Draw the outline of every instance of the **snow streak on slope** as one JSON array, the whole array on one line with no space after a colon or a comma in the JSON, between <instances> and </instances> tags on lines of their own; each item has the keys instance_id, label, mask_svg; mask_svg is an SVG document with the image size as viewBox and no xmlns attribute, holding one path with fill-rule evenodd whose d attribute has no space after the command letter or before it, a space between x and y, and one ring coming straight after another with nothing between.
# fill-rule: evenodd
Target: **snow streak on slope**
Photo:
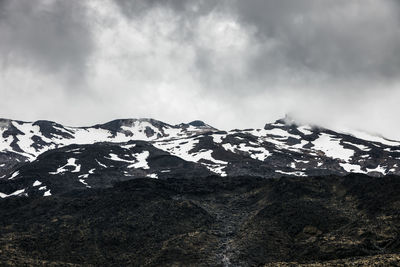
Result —
<instances>
[{"instance_id":1,"label":"snow streak on slope","mask_svg":"<svg viewBox=\"0 0 400 267\"><path fill-rule=\"evenodd\" d=\"M226 143L221 146L226 150L235 153L239 151L248 153L251 157L257 160L262 161L263 161L271 154L266 148L258 146L254 146L251 144L252 146L249 146L245 143L241 143L237 145L232 145L228 143Z\"/></svg>"},{"instance_id":2,"label":"snow streak on slope","mask_svg":"<svg viewBox=\"0 0 400 267\"><path fill-rule=\"evenodd\" d=\"M194 150L195 146L199 143L199 139L195 138L188 138L184 139L180 139L165 141L155 142L154 146L160 149L168 152L173 155L177 156L187 161L189 161L203 164L209 169L215 173L222 176L226 176L226 174L223 170L228 163L228 162L220 160L215 159L212 155L213 151L205 149Z\"/></svg>"},{"instance_id":3,"label":"snow streak on slope","mask_svg":"<svg viewBox=\"0 0 400 267\"><path fill-rule=\"evenodd\" d=\"M25 189L22 189L18 190L10 194L5 194L0 192L0 198L5 198L13 196L18 196L24 193L25 191Z\"/></svg>"},{"instance_id":4,"label":"snow streak on slope","mask_svg":"<svg viewBox=\"0 0 400 267\"><path fill-rule=\"evenodd\" d=\"M63 173L68 171L72 172L72 173L76 172L74 173L80 172L81 167L80 165L76 163L76 159L74 158L69 158L66 164L60 167L54 172L50 172L49 174L55 175ZM75 169L69 170L68 170L67 166L68 167L72 167Z\"/></svg>"},{"instance_id":5,"label":"snow streak on slope","mask_svg":"<svg viewBox=\"0 0 400 267\"><path fill-rule=\"evenodd\" d=\"M389 146L400 146L400 142L398 141L396 141L390 140L380 136L369 134L370 133L355 130L351 130L347 129L343 131L357 138L369 141L375 142Z\"/></svg>"}]
</instances>

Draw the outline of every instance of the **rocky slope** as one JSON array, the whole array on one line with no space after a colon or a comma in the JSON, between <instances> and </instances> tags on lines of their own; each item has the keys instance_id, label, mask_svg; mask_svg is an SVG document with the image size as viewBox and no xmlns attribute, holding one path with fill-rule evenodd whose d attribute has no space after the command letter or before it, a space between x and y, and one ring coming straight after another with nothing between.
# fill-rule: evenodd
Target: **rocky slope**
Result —
<instances>
[{"instance_id":1,"label":"rocky slope","mask_svg":"<svg viewBox=\"0 0 400 267\"><path fill-rule=\"evenodd\" d=\"M360 174L353 174L348 176L302 177L264 179L255 177L220 177L214 176L198 179L137 179L118 183L107 189L76 190L50 197L6 198L0 202L0 261L2 265L87 266L288 266L338 266L364 266L368 264L379 266L397 266L400 262L400 241L399 237L400 215L400 180L398 176L371 177Z\"/></svg>"}]
</instances>

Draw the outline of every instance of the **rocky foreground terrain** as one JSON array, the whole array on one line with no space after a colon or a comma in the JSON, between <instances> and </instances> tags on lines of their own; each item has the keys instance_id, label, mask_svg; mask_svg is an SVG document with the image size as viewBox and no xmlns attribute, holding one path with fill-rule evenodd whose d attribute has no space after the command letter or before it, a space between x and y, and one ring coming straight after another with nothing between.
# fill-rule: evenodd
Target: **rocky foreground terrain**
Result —
<instances>
[{"instance_id":1,"label":"rocky foreground terrain","mask_svg":"<svg viewBox=\"0 0 400 267\"><path fill-rule=\"evenodd\" d=\"M151 119L117 120L89 127L71 127L48 121L25 122L0 119L0 266L7 266L400 266L400 142L358 132L342 133L315 126L297 124L287 118L265 125L263 129L249 129L222 131L200 121L172 125Z\"/></svg>"},{"instance_id":2,"label":"rocky foreground terrain","mask_svg":"<svg viewBox=\"0 0 400 267\"><path fill-rule=\"evenodd\" d=\"M2 265L87 266L299 266L363 266L367 265L384 266L398 266L400 262L400 238L399 234L400 218L400 176L372 177L361 174L352 174L347 176L307 177L286 177L270 179L251 177L221 177L213 176L196 179L175 179L161 180L145 178L116 183L112 188L77 190L51 197L11 197L0 201L0 259Z\"/></svg>"}]
</instances>

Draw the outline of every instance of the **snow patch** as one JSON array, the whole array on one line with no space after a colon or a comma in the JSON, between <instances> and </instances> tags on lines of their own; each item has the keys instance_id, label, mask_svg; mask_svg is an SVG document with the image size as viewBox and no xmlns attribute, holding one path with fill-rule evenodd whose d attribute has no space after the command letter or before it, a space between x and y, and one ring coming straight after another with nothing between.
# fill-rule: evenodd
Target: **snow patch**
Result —
<instances>
[{"instance_id":1,"label":"snow patch","mask_svg":"<svg viewBox=\"0 0 400 267\"><path fill-rule=\"evenodd\" d=\"M42 184L40 181L36 180L33 184L32 186L34 187L39 186Z\"/></svg>"},{"instance_id":2,"label":"snow patch","mask_svg":"<svg viewBox=\"0 0 400 267\"><path fill-rule=\"evenodd\" d=\"M279 128L273 128L275 129L265 130L264 129L264 133L268 135L272 135L279 136L287 138L292 137L297 139L301 137L300 136L291 134L284 130Z\"/></svg>"},{"instance_id":3,"label":"snow patch","mask_svg":"<svg viewBox=\"0 0 400 267\"><path fill-rule=\"evenodd\" d=\"M313 133L310 128L311 127L305 126L300 126L296 128L305 135L309 135L313 134Z\"/></svg>"},{"instance_id":4,"label":"snow patch","mask_svg":"<svg viewBox=\"0 0 400 267\"><path fill-rule=\"evenodd\" d=\"M383 174L384 176L386 173L386 168L382 167L384 166L378 165L376 168L372 169L367 168L367 172L369 173L370 172L379 172Z\"/></svg>"},{"instance_id":5,"label":"snow patch","mask_svg":"<svg viewBox=\"0 0 400 267\"><path fill-rule=\"evenodd\" d=\"M300 149L304 149L304 146L308 144L310 142L306 140L301 140L299 144L292 145L293 148Z\"/></svg>"},{"instance_id":6,"label":"snow patch","mask_svg":"<svg viewBox=\"0 0 400 267\"><path fill-rule=\"evenodd\" d=\"M0 192L0 196L1 198L5 198L13 196L18 196L24 193L25 191L25 189L21 189L19 190L18 190L10 194L5 194Z\"/></svg>"},{"instance_id":7,"label":"snow patch","mask_svg":"<svg viewBox=\"0 0 400 267\"><path fill-rule=\"evenodd\" d=\"M222 145L222 146L225 150L230 151L234 153L238 153L238 151L240 151L248 153L251 158L261 161L264 161L267 157L271 155L271 154L268 150L263 147L259 146L260 147L254 147L248 146L244 143L242 143L238 145L232 145L228 143Z\"/></svg>"},{"instance_id":8,"label":"snow patch","mask_svg":"<svg viewBox=\"0 0 400 267\"><path fill-rule=\"evenodd\" d=\"M25 152L23 156L26 156L31 160L35 159L44 149L38 151L34 148L33 147L34 142L32 139L33 136L38 136L44 141L48 143L49 143L53 142L51 140L43 136L40 131L40 127L36 125L33 125L33 123L19 123L15 121L11 122L13 126L23 133L21 134L16 135L17 140L18 138L17 144L21 150Z\"/></svg>"},{"instance_id":9,"label":"snow patch","mask_svg":"<svg viewBox=\"0 0 400 267\"><path fill-rule=\"evenodd\" d=\"M168 152L185 160L190 161L195 161L192 156L190 152L199 141L200 140L188 138L190 139L170 140L171 141L158 142L154 143L154 146L160 149Z\"/></svg>"},{"instance_id":10,"label":"snow patch","mask_svg":"<svg viewBox=\"0 0 400 267\"><path fill-rule=\"evenodd\" d=\"M217 174L222 177L228 176L227 175L227 173L223 170L227 167L224 165L218 165L220 166L216 165L208 164L204 164L209 170Z\"/></svg>"},{"instance_id":11,"label":"snow patch","mask_svg":"<svg viewBox=\"0 0 400 267\"><path fill-rule=\"evenodd\" d=\"M222 143L223 139L223 137L227 137L226 136L225 134L214 134L212 135L211 135L213 139L213 142L216 143Z\"/></svg>"},{"instance_id":12,"label":"snow patch","mask_svg":"<svg viewBox=\"0 0 400 267\"><path fill-rule=\"evenodd\" d=\"M319 135L319 138L313 141L314 149L319 150L325 153L326 156L334 158L338 158L343 160L347 162L354 155L354 151L349 149L345 149L340 143L340 139L334 137L330 135L323 133Z\"/></svg>"},{"instance_id":13,"label":"snow patch","mask_svg":"<svg viewBox=\"0 0 400 267\"><path fill-rule=\"evenodd\" d=\"M296 176L307 176L304 172L298 171L291 172L287 172L280 170L275 170L276 173L281 173L281 174L293 176L293 175Z\"/></svg>"},{"instance_id":14,"label":"snow patch","mask_svg":"<svg viewBox=\"0 0 400 267\"><path fill-rule=\"evenodd\" d=\"M117 154L111 153L109 154L109 158L106 157L106 159L109 159L115 161L128 162L132 162L132 160L127 160L119 158L119 156Z\"/></svg>"},{"instance_id":15,"label":"snow patch","mask_svg":"<svg viewBox=\"0 0 400 267\"><path fill-rule=\"evenodd\" d=\"M153 174L148 174L147 177L155 179L158 179L158 175L155 173L151 173Z\"/></svg>"},{"instance_id":16,"label":"snow patch","mask_svg":"<svg viewBox=\"0 0 400 267\"><path fill-rule=\"evenodd\" d=\"M345 163L339 163L339 164L346 172L357 173L366 173L366 172L361 170L361 166L355 164Z\"/></svg>"},{"instance_id":17,"label":"snow patch","mask_svg":"<svg viewBox=\"0 0 400 267\"><path fill-rule=\"evenodd\" d=\"M48 173L54 175L58 174L63 173L68 171L69 170L65 168L68 166L76 167L75 168L75 169L69 172L74 173L80 172L81 166L82 165L77 164L75 158L70 158L67 160L67 164L63 165L65 166L60 167L54 172L52 172Z\"/></svg>"},{"instance_id":18,"label":"snow patch","mask_svg":"<svg viewBox=\"0 0 400 267\"><path fill-rule=\"evenodd\" d=\"M367 146L359 144L356 144L348 142L343 142L346 144L354 146L363 151L369 151L372 149Z\"/></svg>"},{"instance_id":19,"label":"snow patch","mask_svg":"<svg viewBox=\"0 0 400 267\"><path fill-rule=\"evenodd\" d=\"M385 145L392 146L400 146L400 142L399 141L395 141L389 140L383 137L375 135L370 134L365 132L354 130L344 130L344 132L349 134L357 138L366 140L380 143Z\"/></svg>"},{"instance_id":20,"label":"snow patch","mask_svg":"<svg viewBox=\"0 0 400 267\"><path fill-rule=\"evenodd\" d=\"M19 175L19 171L15 171L17 172L14 172L10 178L9 179L9 180L13 179Z\"/></svg>"},{"instance_id":21,"label":"snow patch","mask_svg":"<svg viewBox=\"0 0 400 267\"><path fill-rule=\"evenodd\" d=\"M130 145L125 145L121 146L122 148L129 149L136 147L136 144L128 144Z\"/></svg>"},{"instance_id":22,"label":"snow patch","mask_svg":"<svg viewBox=\"0 0 400 267\"><path fill-rule=\"evenodd\" d=\"M136 168L149 169L149 167L147 162L147 158L148 158L150 154L149 151L143 151L142 153L134 154L135 158L136 158L136 162L128 166L128 168Z\"/></svg>"},{"instance_id":23,"label":"snow patch","mask_svg":"<svg viewBox=\"0 0 400 267\"><path fill-rule=\"evenodd\" d=\"M84 179L79 179L79 183L80 182L86 186L86 187L91 188L91 185L90 187Z\"/></svg>"},{"instance_id":24,"label":"snow patch","mask_svg":"<svg viewBox=\"0 0 400 267\"><path fill-rule=\"evenodd\" d=\"M102 167L106 168L108 167L104 164L103 164L96 159L94 160Z\"/></svg>"}]
</instances>

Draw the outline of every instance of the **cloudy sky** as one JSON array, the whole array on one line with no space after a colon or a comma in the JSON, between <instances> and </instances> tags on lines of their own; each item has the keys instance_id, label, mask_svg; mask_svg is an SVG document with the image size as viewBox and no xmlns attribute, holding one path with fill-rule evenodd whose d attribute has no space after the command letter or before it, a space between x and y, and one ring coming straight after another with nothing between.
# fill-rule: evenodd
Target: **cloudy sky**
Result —
<instances>
[{"instance_id":1,"label":"cloudy sky","mask_svg":"<svg viewBox=\"0 0 400 267\"><path fill-rule=\"evenodd\" d=\"M303 122L310 122L334 128L356 128L400 139L400 2L395 0L278 0L96 0L0 0L0 117L24 120L48 119L75 126L89 125L117 118L151 117L174 124L199 119L222 129L260 127L288 114Z\"/></svg>"}]
</instances>

